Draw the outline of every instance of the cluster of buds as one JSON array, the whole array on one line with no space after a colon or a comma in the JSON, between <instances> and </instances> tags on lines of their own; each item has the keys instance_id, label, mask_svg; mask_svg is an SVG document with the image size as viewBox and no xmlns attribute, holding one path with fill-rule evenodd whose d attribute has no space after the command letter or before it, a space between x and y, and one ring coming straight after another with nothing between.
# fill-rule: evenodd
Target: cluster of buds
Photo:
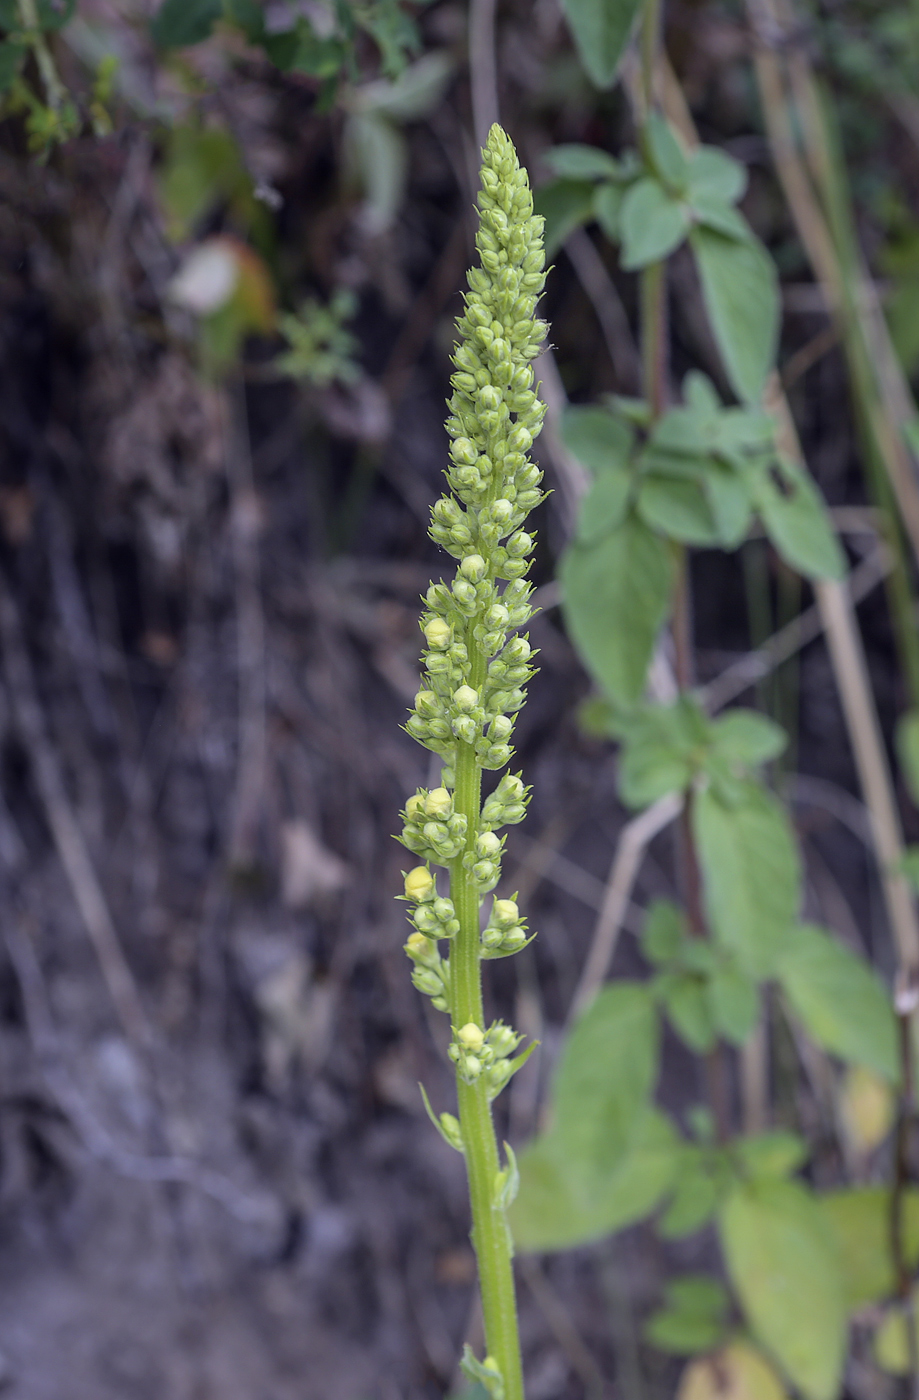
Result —
<instances>
[{"instance_id":1,"label":"cluster of buds","mask_svg":"<svg viewBox=\"0 0 919 1400\"><path fill-rule=\"evenodd\" d=\"M417 990L430 997L435 1008L445 1012L449 1010L449 962L441 958L435 941L416 930L411 933L404 948L412 963L412 982Z\"/></svg>"},{"instance_id":2,"label":"cluster of buds","mask_svg":"<svg viewBox=\"0 0 919 1400\"><path fill-rule=\"evenodd\" d=\"M484 1076L489 1097L494 1098L505 1086L518 1066L517 1062L511 1059L523 1038L502 1022L497 1020L486 1032L472 1021L456 1030L448 1054L456 1065L459 1076L470 1085Z\"/></svg>"},{"instance_id":3,"label":"cluster of buds","mask_svg":"<svg viewBox=\"0 0 919 1400\"><path fill-rule=\"evenodd\" d=\"M531 940L527 932L526 921L522 919L515 899L495 899L492 905L489 921L481 936L481 957L489 959L505 957L520 951Z\"/></svg>"},{"instance_id":4,"label":"cluster of buds","mask_svg":"<svg viewBox=\"0 0 919 1400\"><path fill-rule=\"evenodd\" d=\"M511 760L512 717L524 704L524 688L531 675L529 642L522 636L507 637L530 621L532 587L525 579L536 537L522 527L527 515L543 498L540 469L527 455L542 424L545 408L534 391L533 361L538 354L547 328L534 314L545 280L541 217L534 216L530 186L507 136L495 126L485 148L479 204L480 228L476 239L482 266L470 271L464 313L456 320L460 341L455 352L447 429L451 439L447 494L433 507L430 536L459 562L454 579L429 587L420 624L426 644L423 660L425 677L406 727L415 739L442 756L452 776L457 741L473 745L481 767L498 770ZM484 688L473 685L470 644L489 662Z\"/></svg>"},{"instance_id":5,"label":"cluster of buds","mask_svg":"<svg viewBox=\"0 0 919 1400\"><path fill-rule=\"evenodd\" d=\"M409 798L401 815L404 823L401 841L413 853L437 864L446 865L464 849L468 818L454 811L454 798L446 787L441 787L428 791L421 789Z\"/></svg>"},{"instance_id":6,"label":"cluster of buds","mask_svg":"<svg viewBox=\"0 0 919 1400\"><path fill-rule=\"evenodd\" d=\"M501 780L494 792L487 797L482 809L480 825L482 829L494 829L501 826L517 824L523 820L530 797L530 790L523 782L519 775L506 774Z\"/></svg>"}]
</instances>

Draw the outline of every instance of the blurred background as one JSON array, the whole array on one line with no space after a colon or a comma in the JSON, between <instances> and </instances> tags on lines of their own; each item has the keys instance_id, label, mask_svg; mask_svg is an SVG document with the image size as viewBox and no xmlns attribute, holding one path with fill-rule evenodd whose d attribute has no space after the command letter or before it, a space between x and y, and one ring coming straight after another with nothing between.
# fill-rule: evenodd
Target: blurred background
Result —
<instances>
[{"instance_id":1,"label":"blurred background","mask_svg":"<svg viewBox=\"0 0 919 1400\"><path fill-rule=\"evenodd\" d=\"M425 534L446 459L445 410L453 325L473 248L478 135L499 115L542 194L554 261L543 304L555 358L537 367L554 404L638 391L635 279L622 276L576 179L555 179L542 154L557 143L586 142L617 155L635 139L627 86L596 88L581 68L559 0L387 0L335 7L312 0L233 5L104 0L32 6L42 43L16 39L26 10L3 0L0 54L0 984L0 1385L21 1400L431 1400L461 1388L455 1360L478 1322L463 1165L428 1125L417 1081L439 1109L453 1105L443 1029L410 985L399 893L407 856L392 838L405 797L429 778L428 755L400 730L417 686L419 596L450 564ZM858 241L905 375L919 367L919 7L871 0L800 0L794 12L719 0L667 0L664 39L680 97L702 137L748 167L744 212L776 261L782 280L781 372L811 469L860 559L872 544L843 344L775 171L753 68L757 44L804 57L830 89ZM491 1007L543 1043L501 1102L500 1132L517 1145L533 1134L626 814L615 797L616 754L578 718L591 687L563 630L553 570L573 526L572 469L551 420L537 451L552 493L537 514L540 672L518 726L518 765L535 791L528 822L510 832L506 876L540 937L521 957L490 967ZM706 1262L706 1241L667 1245L641 1227L597 1245L520 1263L520 1295L529 1400L670 1396L674 1364L642 1341L641 1322L672 1265ZM775 778L794 808L812 915L854 937L886 974L894 964L863 807L827 650L819 636L743 695L792 728L792 752ZM758 538L734 556L700 550L693 558L698 679L708 683L809 606L810 596ZM697 365L725 386L686 250L672 261L673 376ZM903 702L903 678L877 573L859 605L877 703L888 731ZM634 931L650 898L674 892L672 836L651 842L624 921ZM832 1131L824 1083L802 1075L791 1092L812 1136ZM675 1041L665 1051L665 1093L677 1103L697 1094L696 1069ZM614 973L641 967L632 942L620 941Z\"/></svg>"}]
</instances>

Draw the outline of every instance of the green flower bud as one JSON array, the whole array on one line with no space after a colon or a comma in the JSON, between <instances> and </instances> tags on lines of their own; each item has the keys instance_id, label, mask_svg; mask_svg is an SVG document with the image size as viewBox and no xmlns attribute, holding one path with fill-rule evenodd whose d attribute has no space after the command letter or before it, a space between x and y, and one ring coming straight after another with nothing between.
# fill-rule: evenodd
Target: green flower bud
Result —
<instances>
[{"instance_id":1,"label":"green flower bud","mask_svg":"<svg viewBox=\"0 0 919 1400\"><path fill-rule=\"evenodd\" d=\"M463 685L454 692L453 698L453 702L459 710L465 713L471 712L479 702L479 696L477 691L468 685Z\"/></svg>"},{"instance_id":2,"label":"green flower bud","mask_svg":"<svg viewBox=\"0 0 919 1400\"><path fill-rule=\"evenodd\" d=\"M486 561L479 554L469 554L460 565L460 571L466 580L474 584L479 582L484 578L487 571Z\"/></svg>"},{"instance_id":3,"label":"green flower bud","mask_svg":"<svg viewBox=\"0 0 919 1400\"><path fill-rule=\"evenodd\" d=\"M507 929L516 925L519 919L519 910L515 901L507 899L496 899L493 904L490 921L502 929Z\"/></svg>"}]
</instances>

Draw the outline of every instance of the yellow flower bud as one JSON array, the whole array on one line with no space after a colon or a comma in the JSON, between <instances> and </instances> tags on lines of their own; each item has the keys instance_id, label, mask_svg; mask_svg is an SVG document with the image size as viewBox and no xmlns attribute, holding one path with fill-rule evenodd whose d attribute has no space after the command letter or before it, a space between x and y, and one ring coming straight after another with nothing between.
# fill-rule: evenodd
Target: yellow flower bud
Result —
<instances>
[{"instance_id":1,"label":"yellow flower bud","mask_svg":"<svg viewBox=\"0 0 919 1400\"><path fill-rule=\"evenodd\" d=\"M446 649L450 644L452 637L451 627L442 619L435 617L429 621L422 631L430 647L440 650Z\"/></svg>"},{"instance_id":2,"label":"yellow flower bud","mask_svg":"<svg viewBox=\"0 0 919 1400\"><path fill-rule=\"evenodd\" d=\"M409 936L406 942L405 948L407 952L425 952L430 945L430 940L426 938L423 934L417 931L413 931Z\"/></svg>"},{"instance_id":3,"label":"yellow flower bud","mask_svg":"<svg viewBox=\"0 0 919 1400\"><path fill-rule=\"evenodd\" d=\"M514 900L506 899L496 899L493 904L492 919L498 926L510 927L517 924L519 917L518 905Z\"/></svg>"},{"instance_id":4,"label":"yellow flower bud","mask_svg":"<svg viewBox=\"0 0 919 1400\"><path fill-rule=\"evenodd\" d=\"M425 815L431 818L445 818L451 814L453 803L452 796L444 786L431 790L424 802L424 809Z\"/></svg>"},{"instance_id":5,"label":"yellow flower bud","mask_svg":"<svg viewBox=\"0 0 919 1400\"><path fill-rule=\"evenodd\" d=\"M424 807L424 799L421 795L416 793L407 800L405 808L406 818L410 821L419 816Z\"/></svg>"},{"instance_id":6,"label":"yellow flower bud","mask_svg":"<svg viewBox=\"0 0 919 1400\"><path fill-rule=\"evenodd\" d=\"M481 1028L474 1023L470 1022L463 1026L457 1033L457 1038L465 1050L475 1052L481 1050L485 1040L485 1036Z\"/></svg>"},{"instance_id":7,"label":"yellow flower bud","mask_svg":"<svg viewBox=\"0 0 919 1400\"><path fill-rule=\"evenodd\" d=\"M404 888L406 897L412 901L419 902L426 900L433 894L435 887L435 881L426 867L420 866L410 871L405 877Z\"/></svg>"}]
</instances>

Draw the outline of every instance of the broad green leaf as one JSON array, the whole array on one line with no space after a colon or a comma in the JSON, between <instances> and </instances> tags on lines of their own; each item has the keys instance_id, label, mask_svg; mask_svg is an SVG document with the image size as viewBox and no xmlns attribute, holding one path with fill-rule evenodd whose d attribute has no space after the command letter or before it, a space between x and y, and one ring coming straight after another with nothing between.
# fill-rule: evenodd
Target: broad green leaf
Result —
<instances>
[{"instance_id":1,"label":"broad green leaf","mask_svg":"<svg viewBox=\"0 0 919 1400\"><path fill-rule=\"evenodd\" d=\"M542 160L555 176L575 180L616 180L621 174L621 164L611 155L602 149L584 144L571 143L554 147L543 153Z\"/></svg>"},{"instance_id":2,"label":"broad green leaf","mask_svg":"<svg viewBox=\"0 0 919 1400\"><path fill-rule=\"evenodd\" d=\"M201 128L192 124L180 124L172 128L159 176L159 190L167 215L167 229L169 237L183 242L218 204L227 204L237 224L247 225L257 221L260 207L254 199L252 182L237 144L229 132L216 127Z\"/></svg>"},{"instance_id":3,"label":"broad green leaf","mask_svg":"<svg viewBox=\"0 0 919 1400\"><path fill-rule=\"evenodd\" d=\"M185 47L199 43L208 37L215 22L221 17L223 10L221 0L165 0L150 24L151 34L156 44L163 48Z\"/></svg>"},{"instance_id":4,"label":"broad green leaf","mask_svg":"<svg viewBox=\"0 0 919 1400\"><path fill-rule=\"evenodd\" d=\"M721 967L713 974L708 987L708 995L714 1027L722 1037L738 1047L745 1044L756 1025L759 1014L759 996L756 984L738 969L731 967Z\"/></svg>"},{"instance_id":5,"label":"broad green leaf","mask_svg":"<svg viewBox=\"0 0 919 1400\"><path fill-rule=\"evenodd\" d=\"M685 477L681 479L655 474L643 478L637 497L637 512L647 525L666 537L684 543L704 547L711 546L719 542L719 534L710 502L704 487L698 482Z\"/></svg>"},{"instance_id":6,"label":"broad green leaf","mask_svg":"<svg viewBox=\"0 0 919 1400\"><path fill-rule=\"evenodd\" d=\"M776 273L772 262L762 245L752 235L745 241L731 238L707 228L697 227L690 232L690 241L698 268L707 312L731 386L742 401L753 404L759 401L769 372L774 365L778 334L779 306Z\"/></svg>"},{"instance_id":7,"label":"broad green leaf","mask_svg":"<svg viewBox=\"0 0 919 1400\"><path fill-rule=\"evenodd\" d=\"M896 1282L891 1247L891 1196L888 1188L863 1186L830 1192L817 1198L820 1213L834 1241L847 1308L852 1311L883 1300L894 1292ZM904 1252L906 1265L913 1271L919 1263L919 1190L910 1187L904 1198Z\"/></svg>"},{"instance_id":8,"label":"broad green leaf","mask_svg":"<svg viewBox=\"0 0 919 1400\"><path fill-rule=\"evenodd\" d=\"M391 79L383 78L363 85L356 91L352 100L355 108L361 112L379 114L399 123L416 120L427 115L440 100L453 69L453 60L445 50L433 50L400 71L397 77Z\"/></svg>"},{"instance_id":9,"label":"broad green leaf","mask_svg":"<svg viewBox=\"0 0 919 1400\"><path fill-rule=\"evenodd\" d=\"M679 1355L685 1355L711 1350L723 1336L729 1301L724 1287L716 1280L704 1275L689 1275L672 1281L665 1286L665 1305L649 1319L644 1329L646 1339L662 1350Z\"/></svg>"},{"instance_id":10,"label":"broad green leaf","mask_svg":"<svg viewBox=\"0 0 919 1400\"><path fill-rule=\"evenodd\" d=\"M534 211L545 219L544 234L546 255L551 258L565 241L571 232L594 218L594 200L595 188L592 182L584 180L558 179L539 188L534 194Z\"/></svg>"},{"instance_id":11,"label":"broad green leaf","mask_svg":"<svg viewBox=\"0 0 919 1400\"><path fill-rule=\"evenodd\" d=\"M690 168L686 150L675 128L659 112L653 111L649 115L645 127L648 155L655 172L667 187L678 193L685 192Z\"/></svg>"},{"instance_id":12,"label":"broad green leaf","mask_svg":"<svg viewBox=\"0 0 919 1400\"><path fill-rule=\"evenodd\" d=\"M676 1400L787 1400L786 1393L778 1376L759 1351L745 1341L733 1341L712 1355L697 1359L688 1364L680 1379Z\"/></svg>"},{"instance_id":13,"label":"broad green leaf","mask_svg":"<svg viewBox=\"0 0 919 1400\"><path fill-rule=\"evenodd\" d=\"M735 548L747 537L753 513L753 502L747 482L732 468L713 458L705 475L704 486L721 545L727 549Z\"/></svg>"},{"instance_id":14,"label":"broad green leaf","mask_svg":"<svg viewBox=\"0 0 919 1400\"><path fill-rule=\"evenodd\" d=\"M634 271L665 258L684 241L690 226L690 220L685 206L665 190L658 180L645 177L632 186L624 196L620 216L620 225L622 244L622 266L624 270Z\"/></svg>"},{"instance_id":15,"label":"broad green leaf","mask_svg":"<svg viewBox=\"0 0 919 1400\"><path fill-rule=\"evenodd\" d=\"M696 1233L711 1220L724 1194L725 1174L711 1158L711 1153L704 1153L696 1148L684 1148L674 1180L673 1195L656 1225L657 1232L663 1239L680 1239Z\"/></svg>"},{"instance_id":16,"label":"broad green leaf","mask_svg":"<svg viewBox=\"0 0 919 1400\"><path fill-rule=\"evenodd\" d=\"M804 1164L809 1156L808 1144L796 1134L781 1130L775 1130L739 1139L736 1144L737 1159L745 1175L754 1180L773 1180L785 1178Z\"/></svg>"},{"instance_id":17,"label":"broad green leaf","mask_svg":"<svg viewBox=\"0 0 919 1400\"><path fill-rule=\"evenodd\" d=\"M607 410L600 407L569 406L564 412L561 421L561 437L568 450L596 476L611 468L622 468L628 465L635 435L628 425Z\"/></svg>"},{"instance_id":18,"label":"broad green leaf","mask_svg":"<svg viewBox=\"0 0 919 1400\"><path fill-rule=\"evenodd\" d=\"M715 432L719 408L688 406L668 409L653 428L650 440L653 449L661 449L665 452L700 457L705 456L714 446Z\"/></svg>"},{"instance_id":19,"label":"broad green leaf","mask_svg":"<svg viewBox=\"0 0 919 1400\"><path fill-rule=\"evenodd\" d=\"M782 753L787 744L787 734L778 724L757 712L742 708L735 708L713 722L713 740L716 751L732 763L745 767L754 767L769 761Z\"/></svg>"},{"instance_id":20,"label":"broad green leaf","mask_svg":"<svg viewBox=\"0 0 919 1400\"><path fill-rule=\"evenodd\" d=\"M885 1371L894 1375L907 1376L911 1371L910 1350L910 1341L905 1308L901 1303L888 1308L874 1338L874 1352L877 1363ZM913 1315L911 1323L914 1333L919 1332L919 1290L913 1289L909 1304Z\"/></svg>"},{"instance_id":21,"label":"broad green leaf","mask_svg":"<svg viewBox=\"0 0 919 1400\"><path fill-rule=\"evenodd\" d=\"M585 545L591 545L620 526L626 515L632 480L630 475L625 469L605 469L596 479L580 503L576 536L579 542Z\"/></svg>"},{"instance_id":22,"label":"broad green leaf","mask_svg":"<svg viewBox=\"0 0 919 1400\"><path fill-rule=\"evenodd\" d=\"M751 486L755 503L769 538L787 564L798 572L810 578L842 578L846 572L845 559L821 497L811 478L789 459L776 459L769 469L754 472L751 476Z\"/></svg>"},{"instance_id":23,"label":"broad green leaf","mask_svg":"<svg viewBox=\"0 0 919 1400\"><path fill-rule=\"evenodd\" d=\"M714 1048L717 1038L706 982L702 977L676 973L668 973L657 979L667 1016L677 1034L689 1048L698 1054L705 1054Z\"/></svg>"},{"instance_id":24,"label":"broad green leaf","mask_svg":"<svg viewBox=\"0 0 919 1400\"><path fill-rule=\"evenodd\" d=\"M619 243L621 236L621 214L624 192L619 185L609 183L599 186L596 190L593 202L593 212L605 235L610 241Z\"/></svg>"},{"instance_id":25,"label":"broad green leaf","mask_svg":"<svg viewBox=\"0 0 919 1400\"><path fill-rule=\"evenodd\" d=\"M12 40L7 40L0 43L0 94L6 93L12 85L29 52L28 45Z\"/></svg>"},{"instance_id":26,"label":"broad green leaf","mask_svg":"<svg viewBox=\"0 0 919 1400\"><path fill-rule=\"evenodd\" d=\"M740 786L742 797L735 805L727 806L711 788L699 793L693 802L693 826L704 885L705 902L713 934L724 947L734 950L740 968L754 977L770 976L788 947L797 917L800 895L800 861L787 817L779 802L756 783L745 781Z\"/></svg>"},{"instance_id":27,"label":"broad green leaf","mask_svg":"<svg viewBox=\"0 0 919 1400\"><path fill-rule=\"evenodd\" d=\"M566 1249L599 1238L648 1217L671 1184L679 1159L679 1140L667 1117L652 1108L645 1110L628 1153L612 1167L600 1163L586 1164L573 1159L563 1135L556 1130L538 1138L519 1154L520 1191L508 1213L509 1223L518 1248L535 1251Z\"/></svg>"},{"instance_id":28,"label":"broad green leaf","mask_svg":"<svg viewBox=\"0 0 919 1400\"><path fill-rule=\"evenodd\" d=\"M755 1336L774 1357L807 1400L837 1400L846 1346L846 1311L838 1258L817 1201L801 1183L789 1181L759 1181L733 1190L720 1214L720 1235L728 1271Z\"/></svg>"},{"instance_id":29,"label":"broad green leaf","mask_svg":"<svg viewBox=\"0 0 919 1400\"><path fill-rule=\"evenodd\" d=\"M559 572L567 631L588 671L615 703L628 706L640 698L659 629L667 616L673 587L674 561L669 545L631 514L616 531L590 546L574 543L564 552Z\"/></svg>"},{"instance_id":30,"label":"broad green leaf","mask_svg":"<svg viewBox=\"0 0 919 1400\"><path fill-rule=\"evenodd\" d=\"M709 732L708 721L691 699L683 698L669 706L649 706L623 724L624 745L620 761L617 790L628 806L641 807L649 805L665 794L686 788L691 778L696 761L695 753L708 742Z\"/></svg>"},{"instance_id":31,"label":"broad green leaf","mask_svg":"<svg viewBox=\"0 0 919 1400\"><path fill-rule=\"evenodd\" d=\"M817 1045L849 1062L863 1064L895 1083L899 1077L896 1024L891 999L870 966L830 934L812 924L799 926L778 965L777 975L791 1008Z\"/></svg>"},{"instance_id":32,"label":"broad green leaf","mask_svg":"<svg viewBox=\"0 0 919 1400\"><path fill-rule=\"evenodd\" d=\"M750 235L749 226L741 214L731 205L716 197L703 194L690 194L689 201L695 221L702 226L736 240L746 240Z\"/></svg>"},{"instance_id":33,"label":"broad green leaf","mask_svg":"<svg viewBox=\"0 0 919 1400\"><path fill-rule=\"evenodd\" d=\"M913 710L901 716L896 726L896 747L902 774L910 796L915 805L919 807L919 711Z\"/></svg>"},{"instance_id":34,"label":"broad green leaf","mask_svg":"<svg viewBox=\"0 0 919 1400\"><path fill-rule=\"evenodd\" d=\"M689 154L688 184L691 198L702 197L714 198L730 204L736 203L742 196L746 188L747 174L745 167L721 150L710 146L700 146Z\"/></svg>"},{"instance_id":35,"label":"broad green leaf","mask_svg":"<svg viewBox=\"0 0 919 1400\"><path fill-rule=\"evenodd\" d=\"M649 907L641 935L641 944L644 955L652 963L663 964L671 961L677 957L688 934L685 917L681 909L669 899L655 899Z\"/></svg>"},{"instance_id":36,"label":"broad green leaf","mask_svg":"<svg viewBox=\"0 0 919 1400\"><path fill-rule=\"evenodd\" d=\"M860 1158L872 1152L886 1139L893 1125L896 1108L895 1092L889 1080L862 1065L849 1065L838 1091L838 1112L844 1136L850 1151Z\"/></svg>"},{"instance_id":37,"label":"broad green leaf","mask_svg":"<svg viewBox=\"0 0 919 1400\"><path fill-rule=\"evenodd\" d=\"M567 1150L574 1161L611 1167L626 1153L637 1124L647 1106L657 1076L659 1027L649 990L641 984L621 982L606 985L576 1023L564 1046L552 1086L553 1129L565 1138Z\"/></svg>"},{"instance_id":38,"label":"broad green leaf","mask_svg":"<svg viewBox=\"0 0 919 1400\"><path fill-rule=\"evenodd\" d=\"M563 9L574 38L580 60L591 81L602 90L612 86L640 7L640 0L563 0Z\"/></svg>"}]
</instances>

